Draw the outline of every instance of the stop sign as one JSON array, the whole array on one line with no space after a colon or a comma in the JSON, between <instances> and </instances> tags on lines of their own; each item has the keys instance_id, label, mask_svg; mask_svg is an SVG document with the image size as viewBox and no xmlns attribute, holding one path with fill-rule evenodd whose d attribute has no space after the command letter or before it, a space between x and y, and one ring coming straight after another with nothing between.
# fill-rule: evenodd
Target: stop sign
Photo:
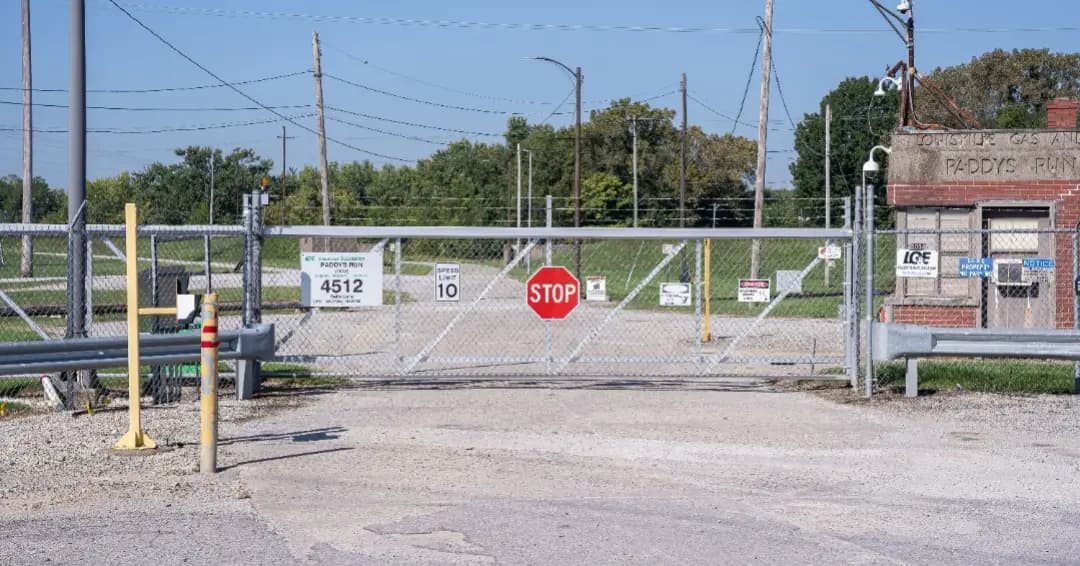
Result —
<instances>
[{"instance_id":1,"label":"stop sign","mask_svg":"<svg viewBox=\"0 0 1080 566\"><path fill-rule=\"evenodd\" d=\"M564 319L578 306L580 297L580 285L578 279L565 268L550 266L541 268L528 279L526 286L526 301L528 305L542 320L560 320Z\"/></svg>"}]
</instances>

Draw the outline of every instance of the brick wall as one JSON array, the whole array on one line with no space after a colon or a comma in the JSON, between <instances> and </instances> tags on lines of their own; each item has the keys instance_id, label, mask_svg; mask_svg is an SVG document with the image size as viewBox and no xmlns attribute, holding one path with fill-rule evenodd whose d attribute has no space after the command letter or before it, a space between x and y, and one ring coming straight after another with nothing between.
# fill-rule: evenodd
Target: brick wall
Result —
<instances>
[{"instance_id":1,"label":"brick wall","mask_svg":"<svg viewBox=\"0 0 1080 566\"><path fill-rule=\"evenodd\" d=\"M1080 102L1067 99L1057 99L1047 104L1047 129L1062 129L1069 130L1076 129L1077 125L1078 110L1080 110Z\"/></svg>"},{"instance_id":2,"label":"brick wall","mask_svg":"<svg viewBox=\"0 0 1080 566\"><path fill-rule=\"evenodd\" d=\"M963 327L970 328L976 326L977 316L977 307L960 307L897 305L892 308L892 322L903 324L943 327Z\"/></svg>"},{"instance_id":3,"label":"brick wall","mask_svg":"<svg viewBox=\"0 0 1080 566\"><path fill-rule=\"evenodd\" d=\"M1021 201L1025 200L1054 203L1054 228L1074 228L1080 218L1080 180L1058 181L1060 180L1031 182L991 182L981 181L937 182L930 184L903 184L891 183L888 187L888 203L897 207L975 207L979 202L986 203L992 201ZM1057 264L1055 322L1060 329L1073 327L1072 310L1073 292L1072 269L1072 237L1059 233L1055 238L1055 257ZM955 313L935 314L921 313L906 316L944 317L947 323ZM906 307L898 306L897 309L924 308L941 311L944 307ZM899 315L895 315L896 321L901 322Z\"/></svg>"}]
</instances>

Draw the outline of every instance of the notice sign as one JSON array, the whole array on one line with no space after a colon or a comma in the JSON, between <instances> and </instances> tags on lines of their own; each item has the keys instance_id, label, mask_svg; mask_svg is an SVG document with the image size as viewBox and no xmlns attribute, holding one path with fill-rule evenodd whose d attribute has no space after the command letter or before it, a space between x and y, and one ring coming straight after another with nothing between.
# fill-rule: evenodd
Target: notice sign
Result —
<instances>
[{"instance_id":1,"label":"notice sign","mask_svg":"<svg viewBox=\"0 0 1080 566\"><path fill-rule=\"evenodd\" d=\"M381 251L366 253L301 253L301 304L305 307L349 307L378 306L382 304L383 288L383 259Z\"/></svg>"},{"instance_id":2,"label":"notice sign","mask_svg":"<svg viewBox=\"0 0 1080 566\"><path fill-rule=\"evenodd\" d=\"M738 302L749 303L767 303L771 301L771 280L740 279L738 285Z\"/></svg>"},{"instance_id":3,"label":"notice sign","mask_svg":"<svg viewBox=\"0 0 1080 566\"><path fill-rule=\"evenodd\" d=\"M435 302L458 302L460 298L461 272L460 264L452 263L436 263L434 272L435 276L434 284Z\"/></svg>"},{"instance_id":4,"label":"notice sign","mask_svg":"<svg viewBox=\"0 0 1080 566\"><path fill-rule=\"evenodd\" d=\"M839 260L842 256L842 252L840 246L831 243L818 249L818 258L824 260Z\"/></svg>"},{"instance_id":5,"label":"notice sign","mask_svg":"<svg viewBox=\"0 0 1080 566\"><path fill-rule=\"evenodd\" d=\"M1051 258L1025 258L1023 261L1023 269L1031 271L1040 270L1052 270L1056 269L1056 260Z\"/></svg>"},{"instance_id":6,"label":"notice sign","mask_svg":"<svg viewBox=\"0 0 1080 566\"><path fill-rule=\"evenodd\" d=\"M993 262L992 258L971 258L963 257L959 259L959 276L965 278L987 278L992 276L993 268Z\"/></svg>"},{"instance_id":7,"label":"notice sign","mask_svg":"<svg viewBox=\"0 0 1080 566\"><path fill-rule=\"evenodd\" d=\"M916 249L898 249L896 253L896 277L909 278L937 278L939 269L939 261L938 252L934 250Z\"/></svg>"},{"instance_id":8,"label":"notice sign","mask_svg":"<svg viewBox=\"0 0 1080 566\"><path fill-rule=\"evenodd\" d=\"M660 306L676 307L683 306L689 306L691 303L691 285L688 283L660 283Z\"/></svg>"},{"instance_id":9,"label":"notice sign","mask_svg":"<svg viewBox=\"0 0 1080 566\"><path fill-rule=\"evenodd\" d=\"M587 283L586 294L586 301L591 302L603 302L607 301L606 288L606 277L600 276L589 276L585 278Z\"/></svg>"}]
</instances>

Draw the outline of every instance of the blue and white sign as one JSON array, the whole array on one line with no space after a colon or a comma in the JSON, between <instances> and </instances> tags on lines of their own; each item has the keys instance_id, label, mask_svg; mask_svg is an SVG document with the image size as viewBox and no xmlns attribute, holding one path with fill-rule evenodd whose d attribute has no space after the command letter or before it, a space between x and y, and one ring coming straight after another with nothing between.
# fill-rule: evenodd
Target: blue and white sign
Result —
<instances>
[{"instance_id":1,"label":"blue and white sign","mask_svg":"<svg viewBox=\"0 0 1080 566\"><path fill-rule=\"evenodd\" d=\"M1028 270L1052 270L1056 268L1056 260L1049 258L1025 258L1023 261L1023 269Z\"/></svg>"},{"instance_id":2,"label":"blue and white sign","mask_svg":"<svg viewBox=\"0 0 1080 566\"><path fill-rule=\"evenodd\" d=\"M993 270L993 262L992 258L975 258L961 257L959 261L959 276L966 278L984 278L991 277Z\"/></svg>"}]
</instances>

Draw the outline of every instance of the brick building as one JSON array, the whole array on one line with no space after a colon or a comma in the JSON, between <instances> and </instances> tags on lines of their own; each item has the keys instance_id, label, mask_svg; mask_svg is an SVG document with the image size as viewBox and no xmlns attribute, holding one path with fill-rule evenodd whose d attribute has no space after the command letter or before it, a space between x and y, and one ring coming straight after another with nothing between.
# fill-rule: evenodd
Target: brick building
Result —
<instances>
[{"instance_id":1,"label":"brick building","mask_svg":"<svg viewBox=\"0 0 1080 566\"><path fill-rule=\"evenodd\" d=\"M1080 220L1080 134L1077 130L1078 102L1060 99L1048 104L1047 130L899 131L893 134L888 173L887 202L896 209L897 229L950 229L954 232L897 235L897 248L937 250L939 265L937 278L897 278L895 294L886 301L886 314L892 322L939 326L1035 328L1072 327L1073 271L1072 231ZM959 263L983 260L993 264L993 277L962 277ZM1041 262L1046 267L1030 277L1024 260ZM1058 233L998 232L1002 230L1060 229ZM960 233L956 230L982 228L992 233Z\"/></svg>"}]
</instances>

